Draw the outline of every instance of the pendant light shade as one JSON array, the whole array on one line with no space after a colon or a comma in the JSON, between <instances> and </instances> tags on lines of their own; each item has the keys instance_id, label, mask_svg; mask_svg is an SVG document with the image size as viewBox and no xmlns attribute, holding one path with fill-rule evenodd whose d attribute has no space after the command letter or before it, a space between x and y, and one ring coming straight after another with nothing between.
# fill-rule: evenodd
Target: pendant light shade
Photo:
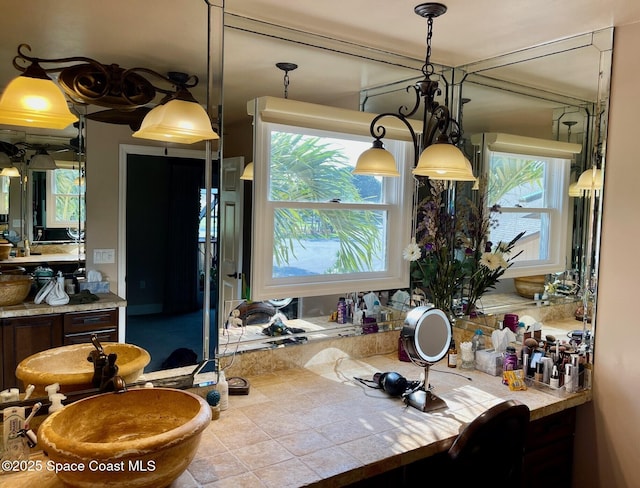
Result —
<instances>
[{"instance_id":1,"label":"pendant light shade","mask_svg":"<svg viewBox=\"0 0 640 488\"><path fill-rule=\"evenodd\" d=\"M569 197L580 197L584 195L584 191L579 188L578 187L578 182L574 182L569 185L568 192Z\"/></svg>"},{"instance_id":2,"label":"pendant light shade","mask_svg":"<svg viewBox=\"0 0 640 488\"><path fill-rule=\"evenodd\" d=\"M35 155L30 159L28 167L33 170L54 170L58 168L53 157L48 154L45 149L38 149Z\"/></svg>"},{"instance_id":3,"label":"pendant light shade","mask_svg":"<svg viewBox=\"0 0 640 488\"><path fill-rule=\"evenodd\" d=\"M401 176L397 169L395 160L391 153L384 149L381 141L377 139L373 142L373 147L363 152L359 157L357 161L356 166L352 172L354 174L372 175L376 176L395 177Z\"/></svg>"},{"instance_id":4,"label":"pendant light shade","mask_svg":"<svg viewBox=\"0 0 640 488\"><path fill-rule=\"evenodd\" d=\"M3 168L0 172L0 176L17 177L21 176L19 171L16 167L12 166L13 167Z\"/></svg>"},{"instance_id":5,"label":"pendant light shade","mask_svg":"<svg viewBox=\"0 0 640 488\"><path fill-rule=\"evenodd\" d=\"M603 181L602 170L597 168L591 168L584 171L580 176L576 184L577 189L583 192L587 192L594 191L598 192L602 189L603 185Z\"/></svg>"},{"instance_id":6,"label":"pendant light shade","mask_svg":"<svg viewBox=\"0 0 640 488\"><path fill-rule=\"evenodd\" d=\"M6 88L0 99L0 123L3 124L54 129L63 129L79 119L70 112L64 94L37 63L32 63L23 74L10 82Z\"/></svg>"},{"instance_id":7,"label":"pendant light shade","mask_svg":"<svg viewBox=\"0 0 640 488\"><path fill-rule=\"evenodd\" d=\"M139 130L133 133L133 137L166 142L173 142L185 144L190 144L206 140L218 139L218 135L212 130L210 119L205 110L195 101L189 101L174 99L162 105L157 106L146 115Z\"/></svg>"},{"instance_id":8,"label":"pendant light shade","mask_svg":"<svg viewBox=\"0 0 640 488\"><path fill-rule=\"evenodd\" d=\"M240 177L241 180L245 180L252 181L254 178L254 164L253 162L249 162L244 169L243 173Z\"/></svg>"},{"instance_id":9,"label":"pendant light shade","mask_svg":"<svg viewBox=\"0 0 640 488\"><path fill-rule=\"evenodd\" d=\"M467 181L476 181L472 169L471 164L464 154L455 146L451 144L443 142L438 142L429 146L422 152L417 165L412 171L414 175L421 176L427 176L433 179L444 180Z\"/></svg>"}]
</instances>

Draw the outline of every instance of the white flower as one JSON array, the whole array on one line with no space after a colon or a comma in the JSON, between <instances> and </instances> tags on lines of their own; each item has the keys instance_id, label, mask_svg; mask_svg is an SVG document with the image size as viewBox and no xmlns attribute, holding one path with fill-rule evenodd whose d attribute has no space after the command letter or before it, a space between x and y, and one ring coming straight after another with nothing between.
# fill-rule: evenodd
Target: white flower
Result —
<instances>
[{"instance_id":1,"label":"white flower","mask_svg":"<svg viewBox=\"0 0 640 488\"><path fill-rule=\"evenodd\" d=\"M405 260L410 261L417 261L421 256L421 250L413 237L411 243L407 245L404 249L402 253Z\"/></svg>"},{"instance_id":2,"label":"white flower","mask_svg":"<svg viewBox=\"0 0 640 488\"><path fill-rule=\"evenodd\" d=\"M485 267L492 271L497 269L502 266L502 262L506 264L504 260L501 255L486 252L482 254L480 261L480 265Z\"/></svg>"}]
</instances>

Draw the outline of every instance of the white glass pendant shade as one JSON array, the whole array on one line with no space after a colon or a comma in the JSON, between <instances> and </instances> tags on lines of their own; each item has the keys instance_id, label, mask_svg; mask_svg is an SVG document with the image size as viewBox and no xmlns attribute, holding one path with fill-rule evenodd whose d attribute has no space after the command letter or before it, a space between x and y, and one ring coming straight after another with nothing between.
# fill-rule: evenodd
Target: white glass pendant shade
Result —
<instances>
[{"instance_id":1,"label":"white glass pendant shade","mask_svg":"<svg viewBox=\"0 0 640 488\"><path fill-rule=\"evenodd\" d=\"M603 186L603 180L602 173L601 169L591 168L584 171L579 177L576 185L579 190L584 191L600 191Z\"/></svg>"},{"instance_id":2,"label":"white glass pendant shade","mask_svg":"<svg viewBox=\"0 0 640 488\"><path fill-rule=\"evenodd\" d=\"M383 144L375 144L380 141L375 141L373 147L363 152L359 157L352 173L355 174L380 176L391 177L398 177L400 174L397 169L395 161L391 153L381 147Z\"/></svg>"},{"instance_id":3,"label":"white glass pendant shade","mask_svg":"<svg viewBox=\"0 0 640 488\"><path fill-rule=\"evenodd\" d=\"M53 170L57 169L57 166L52 156L51 156L43 150L44 151L39 151L30 159L29 164L29 169L36 170Z\"/></svg>"},{"instance_id":4,"label":"white glass pendant shade","mask_svg":"<svg viewBox=\"0 0 640 488\"><path fill-rule=\"evenodd\" d=\"M251 162L246 165L246 166L241 176L240 177L241 180L248 180L250 181L254 179L254 164L255 163Z\"/></svg>"},{"instance_id":5,"label":"white glass pendant shade","mask_svg":"<svg viewBox=\"0 0 640 488\"><path fill-rule=\"evenodd\" d=\"M578 182L574 182L569 185L568 192L569 197L580 197L584 195L584 190L579 189L578 186Z\"/></svg>"},{"instance_id":6,"label":"white glass pendant shade","mask_svg":"<svg viewBox=\"0 0 640 488\"><path fill-rule=\"evenodd\" d=\"M17 177L21 176L20 175L19 170L15 167L11 167L7 168L3 168L0 172L0 176Z\"/></svg>"},{"instance_id":7,"label":"white glass pendant shade","mask_svg":"<svg viewBox=\"0 0 640 488\"><path fill-rule=\"evenodd\" d=\"M133 133L133 137L166 142L173 142L185 144L190 144L206 140L218 139L218 135L212 130L210 119L205 110L197 103L189 101L174 99L151 110L145 117L139 130Z\"/></svg>"},{"instance_id":8,"label":"white glass pendant shade","mask_svg":"<svg viewBox=\"0 0 640 488\"><path fill-rule=\"evenodd\" d=\"M54 129L63 129L79 119L70 112L64 94L50 78L36 78L28 76L29 68L25 73L11 81L7 86L0 100L0 123L3 124Z\"/></svg>"},{"instance_id":9,"label":"white glass pendant shade","mask_svg":"<svg viewBox=\"0 0 640 488\"><path fill-rule=\"evenodd\" d=\"M435 143L429 146L422 152L417 165L412 171L414 175L421 176L427 176L433 179L444 180L467 181L475 181L471 165L469 161L461 151L455 146L451 144L442 142L443 143Z\"/></svg>"}]
</instances>

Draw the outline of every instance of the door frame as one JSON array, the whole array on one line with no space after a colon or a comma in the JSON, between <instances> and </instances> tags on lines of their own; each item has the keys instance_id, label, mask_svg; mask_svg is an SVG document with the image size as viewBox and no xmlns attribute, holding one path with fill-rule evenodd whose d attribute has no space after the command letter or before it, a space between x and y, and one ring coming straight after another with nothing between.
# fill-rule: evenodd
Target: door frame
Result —
<instances>
[{"instance_id":1,"label":"door frame","mask_svg":"<svg viewBox=\"0 0 640 488\"><path fill-rule=\"evenodd\" d=\"M126 297L126 230L127 213L126 211L127 175L127 163L129 155L147 155L152 156L202 159L204 165L205 155L205 151L201 150L170 148L155 146L124 144L120 144L119 149L119 177L118 216L118 252L117 267L118 271L117 294L122 297ZM119 307L119 325L118 342L125 342L126 332L126 311L125 307Z\"/></svg>"}]
</instances>

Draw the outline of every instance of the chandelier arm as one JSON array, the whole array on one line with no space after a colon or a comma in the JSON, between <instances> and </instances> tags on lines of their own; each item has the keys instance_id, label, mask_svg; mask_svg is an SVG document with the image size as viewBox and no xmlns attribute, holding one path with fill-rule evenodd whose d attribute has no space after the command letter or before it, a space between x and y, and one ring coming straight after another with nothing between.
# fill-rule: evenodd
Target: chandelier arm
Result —
<instances>
[{"instance_id":1,"label":"chandelier arm","mask_svg":"<svg viewBox=\"0 0 640 488\"><path fill-rule=\"evenodd\" d=\"M28 66L23 66L17 62L21 60L31 63L35 63L39 64L44 63L56 63L63 64L75 62L84 62L103 70L104 70L103 64L91 58L79 56L60 58L41 58L30 56L22 51L25 49L31 52L31 46L25 43L21 43L17 48L18 55L13 58L12 64L17 70L23 72L27 70ZM42 69L46 72L60 72L69 66L58 66L60 67L44 68Z\"/></svg>"},{"instance_id":2,"label":"chandelier arm","mask_svg":"<svg viewBox=\"0 0 640 488\"><path fill-rule=\"evenodd\" d=\"M425 116L426 123L425 126L425 131L423 134L423 149L424 149L432 144L436 141L436 136L440 139L448 140L449 138L448 130L452 120L448 109L446 106L437 104L438 105L429 112L428 120Z\"/></svg>"},{"instance_id":3,"label":"chandelier arm","mask_svg":"<svg viewBox=\"0 0 640 488\"><path fill-rule=\"evenodd\" d=\"M406 118L413 116L417 111L420 106L421 102L421 93L419 87L415 85L411 85L404 88L408 92L413 88L415 96L415 100L413 108L409 111L406 106L400 106L397 113Z\"/></svg>"},{"instance_id":4,"label":"chandelier arm","mask_svg":"<svg viewBox=\"0 0 640 488\"><path fill-rule=\"evenodd\" d=\"M131 73L135 73L139 72L151 75L179 88L192 88L198 85L199 79L196 75L182 76L182 73L175 73L175 75L179 77L173 78L171 77L172 73L167 76L149 68L141 67L133 67L125 70L122 75L123 79ZM161 93L170 94L174 93L176 90L164 89L154 85L154 88Z\"/></svg>"},{"instance_id":5,"label":"chandelier arm","mask_svg":"<svg viewBox=\"0 0 640 488\"><path fill-rule=\"evenodd\" d=\"M375 140L379 141L386 136L386 129L382 124L378 124L379 120L385 117L391 117L401 121L408 129L411 135L411 139L414 149L414 168L417 164L419 156L419 140L415 131L407 118L401 113L386 112L388 113L382 113L376 116L372 121L370 127L370 133Z\"/></svg>"}]
</instances>

